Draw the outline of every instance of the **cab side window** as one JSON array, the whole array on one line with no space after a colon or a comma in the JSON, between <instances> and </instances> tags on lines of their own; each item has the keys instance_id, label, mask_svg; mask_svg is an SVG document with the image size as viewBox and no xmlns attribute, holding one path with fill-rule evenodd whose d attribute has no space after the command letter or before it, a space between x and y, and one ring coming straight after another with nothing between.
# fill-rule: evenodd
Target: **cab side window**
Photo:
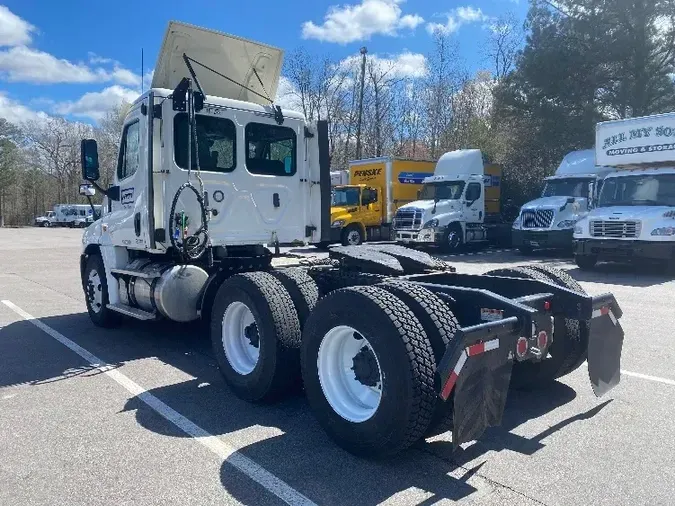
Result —
<instances>
[{"instance_id":1,"label":"cab side window","mask_svg":"<svg viewBox=\"0 0 675 506\"><path fill-rule=\"evenodd\" d=\"M291 128L259 123L248 123L245 128L246 162L246 167L250 173L277 176L293 176L296 172L296 163L297 143L295 131Z\"/></svg>"},{"instance_id":2,"label":"cab side window","mask_svg":"<svg viewBox=\"0 0 675 506\"><path fill-rule=\"evenodd\" d=\"M127 125L124 130L121 142L118 161L117 174L118 180L123 180L133 175L137 171L140 164L140 129L139 122L136 121Z\"/></svg>"},{"instance_id":3,"label":"cab side window","mask_svg":"<svg viewBox=\"0 0 675 506\"><path fill-rule=\"evenodd\" d=\"M466 193L466 200L470 202L478 199L481 195L481 185L478 183L470 183L467 188Z\"/></svg>"},{"instance_id":4,"label":"cab side window","mask_svg":"<svg viewBox=\"0 0 675 506\"><path fill-rule=\"evenodd\" d=\"M362 192L362 205L366 205L377 202L377 192L375 189L369 188L365 188Z\"/></svg>"}]
</instances>

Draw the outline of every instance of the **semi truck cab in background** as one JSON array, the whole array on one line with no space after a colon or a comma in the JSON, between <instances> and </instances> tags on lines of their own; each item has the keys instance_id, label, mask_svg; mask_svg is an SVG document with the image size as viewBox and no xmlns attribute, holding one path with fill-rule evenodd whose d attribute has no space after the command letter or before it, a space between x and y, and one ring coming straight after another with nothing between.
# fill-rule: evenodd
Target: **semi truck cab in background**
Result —
<instances>
[{"instance_id":1,"label":"semi truck cab in background","mask_svg":"<svg viewBox=\"0 0 675 506\"><path fill-rule=\"evenodd\" d=\"M564 158L553 176L545 178L545 184L541 197L522 206L519 215L513 224L512 237L512 245L525 254L529 254L535 249L571 249L573 244L573 229L577 221L584 217L592 208L599 189L605 176L614 170L612 167L598 167L595 163L595 151L591 149L569 152Z\"/></svg>"},{"instance_id":2,"label":"semi truck cab in background","mask_svg":"<svg viewBox=\"0 0 675 506\"><path fill-rule=\"evenodd\" d=\"M653 261L671 266L675 257L675 113L658 115L599 123L596 127L596 163L615 166L616 170L606 176L596 207L582 220L577 223L574 230L575 260L579 268L592 268L600 260L621 261Z\"/></svg>"},{"instance_id":3,"label":"semi truck cab in background","mask_svg":"<svg viewBox=\"0 0 675 506\"><path fill-rule=\"evenodd\" d=\"M402 244L437 245L449 252L455 251L467 243L487 243L493 240L498 241L508 230L508 225L502 222L500 211L501 167L495 164L485 164L480 149L465 149L446 153L438 160L433 175L424 179L422 188L417 200L399 208L394 219L395 240Z\"/></svg>"},{"instance_id":4,"label":"semi truck cab in background","mask_svg":"<svg viewBox=\"0 0 675 506\"><path fill-rule=\"evenodd\" d=\"M340 242L344 245L357 245L368 240L388 240L393 239L391 225L394 215L399 207L414 200L422 186L424 178L433 174L435 161L413 160L388 156L350 162L349 177L349 184L333 186L331 208L331 242Z\"/></svg>"}]
</instances>

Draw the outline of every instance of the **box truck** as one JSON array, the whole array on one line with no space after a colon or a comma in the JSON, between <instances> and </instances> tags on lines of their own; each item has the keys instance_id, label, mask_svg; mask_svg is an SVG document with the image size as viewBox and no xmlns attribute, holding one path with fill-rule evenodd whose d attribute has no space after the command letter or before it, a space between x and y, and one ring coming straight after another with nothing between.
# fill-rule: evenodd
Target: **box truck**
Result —
<instances>
[{"instance_id":1,"label":"box truck","mask_svg":"<svg viewBox=\"0 0 675 506\"><path fill-rule=\"evenodd\" d=\"M655 261L671 265L675 257L675 113L657 115L597 123L595 153L597 165L614 166L617 170L606 176L595 208L583 219L576 223L574 230L575 260L579 268L591 268L600 260L621 261Z\"/></svg>"},{"instance_id":2,"label":"box truck","mask_svg":"<svg viewBox=\"0 0 675 506\"><path fill-rule=\"evenodd\" d=\"M501 167L495 164L485 163L481 151L477 149L464 149L446 153L440 157L434 168L434 174L423 179L419 199L399 208L394 219L395 240L401 244L434 245L439 246L447 252L454 252L469 243L480 243L499 242L509 235L511 224L503 221L501 217Z\"/></svg>"},{"instance_id":3,"label":"box truck","mask_svg":"<svg viewBox=\"0 0 675 506\"><path fill-rule=\"evenodd\" d=\"M344 245L357 245L367 240L392 240L391 225L393 217L399 207L414 200L422 186L423 179L433 174L435 162L424 160L414 160L387 156L350 162L349 177L350 185L334 186L331 210L331 242L340 242Z\"/></svg>"},{"instance_id":4,"label":"box truck","mask_svg":"<svg viewBox=\"0 0 675 506\"><path fill-rule=\"evenodd\" d=\"M512 237L512 245L525 254L529 254L535 249L571 249L573 245L573 229L577 221L584 217L592 207L604 177L615 169L611 167L597 166L595 162L595 151L591 149L569 152L561 162L554 175L546 178L541 197L522 206L519 214L513 224Z\"/></svg>"}]
</instances>

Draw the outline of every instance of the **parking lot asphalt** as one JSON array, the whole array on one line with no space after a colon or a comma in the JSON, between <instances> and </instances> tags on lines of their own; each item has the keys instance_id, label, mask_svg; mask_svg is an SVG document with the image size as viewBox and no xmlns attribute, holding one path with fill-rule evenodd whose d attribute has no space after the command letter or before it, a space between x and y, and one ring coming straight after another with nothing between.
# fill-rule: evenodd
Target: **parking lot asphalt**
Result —
<instances>
[{"instance_id":1,"label":"parking lot asphalt","mask_svg":"<svg viewBox=\"0 0 675 506\"><path fill-rule=\"evenodd\" d=\"M568 270L590 294L613 292L623 309L624 341L621 384L600 400L592 392L585 365L544 390L510 392L502 427L489 429L482 439L453 452L449 433L426 441L385 462L359 459L337 448L317 425L301 392L272 405L249 404L236 398L223 383L210 349L208 337L198 324L185 325L129 321L117 330L96 329L87 317L79 276L80 230L24 228L0 230L0 370L0 505L54 504L81 505L107 504L208 504L429 505L433 504L526 505L575 505L672 504L675 487L675 357L673 300L674 280L649 269L603 264L594 272L579 271L571 260L551 253L524 257L512 251L489 251L445 258L461 272L480 273L494 268L538 262ZM308 247L295 253L315 253Z\"/></svg>"}]
</instances>

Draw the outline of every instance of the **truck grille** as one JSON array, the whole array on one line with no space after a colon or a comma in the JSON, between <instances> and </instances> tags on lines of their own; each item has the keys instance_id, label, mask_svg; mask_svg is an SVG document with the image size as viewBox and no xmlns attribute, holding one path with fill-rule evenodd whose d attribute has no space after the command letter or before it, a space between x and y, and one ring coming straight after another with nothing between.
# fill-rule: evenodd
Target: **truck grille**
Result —
<instances>
[{"instance_id":1,"label":"truck grille","mask_svg":"<svg viewBox=\"0 0 675 506\"><path fill-rule=\"evenodd\" d=\"M595 237L622 238L635 238L639 237L641 229L641 221L618 221L590 220L590 236Z\"/></svg>"},{"instance_id":2,"label":"truck grille","mask_svg":"<svg viewBox=\"0 0 675 506\"><path fill-rule=\"evenodd\" d=\"M554 211L550 209L546 209L542 210L522 210L522 228L548 228L551 226L554 216Z\"/></svg>"},{"instance_id":3,"label":"truck grille","mask_svg":"<svg viewBox=\"0 0 675 506\"><path fill-rule=\"evenodd\" d=\"M398 230L406 229L411 230L417 230L422 228L423 210L419 209L400 209L396 212L394 224L394 228Z\"/></svg>"}]
</instances>

